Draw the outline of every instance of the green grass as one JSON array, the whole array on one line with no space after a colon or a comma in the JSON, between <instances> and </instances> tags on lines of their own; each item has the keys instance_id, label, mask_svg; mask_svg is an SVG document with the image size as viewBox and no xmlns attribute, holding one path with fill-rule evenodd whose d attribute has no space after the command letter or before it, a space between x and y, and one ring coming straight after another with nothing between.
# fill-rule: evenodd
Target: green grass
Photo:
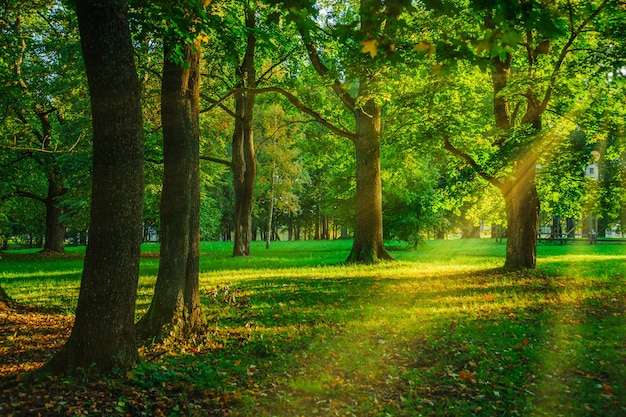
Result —
<instances>
[{"instance_id":1,"label":"green grass","mask_svg":"<svg viewBox=\"0 0 626 417\"><path fill-rule=\"evenodd\" d=\"M626 247L619 245L539 245L537 271L510 273L501 271L506 247L489 240L432 241L412 252L400 244L390 247L397 261L370 266L342 265L350 249L350 242L276 242L269 251L255 241L250 259L231 259L229 243L206 243L201 246L201 297L210 327L206 333L185 341L172 337L160 345L143 351L144 360L128 378L137 388L156 387L177 383L203 390L230 409L233 416L338 416L515 416L620 416L626 414L626 321L624 316L626 301ZM0 261L0 281L8 293L20 302L72 311L77 298L82 262L77 254L58 259L11 253ZM146 257L142 262L137 315L147 308L159 264L156 258ZM146 403L143 413L149 416L154 410ZM171 408L170 415L184 415ZM143 250L156 251L155 244Z\"/></svg>"}]
</instances>

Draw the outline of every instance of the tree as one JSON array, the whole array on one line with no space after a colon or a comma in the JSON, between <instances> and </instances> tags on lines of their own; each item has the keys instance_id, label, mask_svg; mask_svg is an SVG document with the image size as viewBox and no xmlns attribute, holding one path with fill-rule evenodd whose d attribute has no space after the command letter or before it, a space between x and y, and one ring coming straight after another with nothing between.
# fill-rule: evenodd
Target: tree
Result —
<instances>
[{"instance_id":1,"label":"tree","mask_svg":"<svg viewBox=\"0 0 626 417\"><path fill-rule=\"evenodd\" d=\"M94 1L90 0L77 0L76 5L84 60L91 100L93 131L93 163L90 240L87 247L75 322L68 340L58 353L41 369L45 372L74 373L79 368L105 372L115 368L128 369L134 365L137 355L134 321L135 303L139 269L143 189L143 137L139 82L137 77L125 3L121 0Z\"/></svg>"},{"instance_id":2,"label":"tree","mask_svg":"<svg viewBox=\"0 0 626 417\"><path fill-rule=\"evenodd\" d=\"M258 148L259 162L259 176L257 186L258 191L256 216L265 224L265 232L266 248L269 249L276 230L276 223L275 219L281 215L296 215L300 209L298 193L306 181L301 161L298 157L298 152L295 147L296 141L300 135L299 124L290 123L293 118L286 114L280 104L261 102L259 114L260 123L258 129L261 140Z\"/></svg>"},{"instance_id":3,"label":"tree","mask_svg":"<svg viewBox=\"0 0 626 417\"><path fill-rule=\"evenodd\" d=\"M75 73L75 66L67 64L77 60L79 54L77 32L74 28L75 19L66 8L59 4L39 3L26 5L6 1L0 22L4 47L10 52L1 64L2 84L6 87L0 97L4 112L2 116L4 132L0 147L7 158L21 165L22 169L29 169L40 174L41 179L26 183L11 180L12 186L2 198L29 198L45 206L45 229L44 252L62 252L66 231L65 220L68 208L64 202L69 192L65 182L72 173L68 155L80 148L82 118L71 113L74 107L80 108L85 104L81 98L83 75Z\"/></svg>"},{"instance_id":4,"label":"tree","mask_svg":"<svg viewBox=\"0 0 626 417\"><path fill-rule=\"evenodd\" d=\"M472 11L480 16L481 35L466 33L460 36L465 39L471 39L470 46L457 41L437 48L443 59L461 56L475 56L477 64L490 70L493 95L492 110L496 129L491 142L491 158L487 159L472 155L450 137L445 135L445 148L462 159L480 175L499 189L505 201L508 227L508 234L505 267L512 269L536 268L536 245L539 220L539 200L535 182L536 168L541 151L559 139L558 128L544 130L544 118L550 104L554 102L560 88L568 87L558 83L564 73L575 69L566 65L576 42L589 34L588 30L607 5L607 0L579 6L570 2L547 5L537 2L497 2L493 3L472 2ZM582 101L568 110L579 113L586 103Z\"/></svg>"},{"instance_id":5,"label":"tree","mask_svg":"<svg viewBox=\"0 0 626 417\"><path fill-rule=\"evenodd\" d=\"M338 135L350 140L354 144L356 165L356 222L352 250L345 261L367 263L393 259L384 247L383 234L381 165L380 159L382 108L377 89L379 81L378 72L374 64L363 64L364 55L359 52L357 56L332 56L325 63L326 50L316 44L316 40L326 40L331 42L337 38L349 45L360 44L372 57L376 56L378 40L385 31L391 31L400 12L407 2L401 1L386 5L377 0L363 0L352 8L338 12L330 7L326 11L332 24L320 29L314 18L319 13L311 4L286 1L282 1L288 17L296 22L311 65L334 94L345 111L351 115L352 130L330 122L328 118L308 107L294 96L281 89L271 90L283 94L293 104ZM333 45L329 50L340 49L346 45ZM347 48L353 53L355 48Z\"/></svg>"},{"instance_id":6,"label":"tree","mask_svg":"<svg viewBox=\"0 0 626 417\"><path fill-rule=\"evenodd\" d=\"M137 324L137 333L142 338L159 337L164 326L173 322L180 313L186 332L200 324L200 309L198 288L200 223L199 218L200 196L199 159L199 119L200 41L191 43L183 39L166 35L164 50L164 62L162 82L162 111L164 172L160 211L161 240L159 270L154 295L149 309ZM182 57L175 54L175 47L182 45Z\"/></svg>"}]
</instances>

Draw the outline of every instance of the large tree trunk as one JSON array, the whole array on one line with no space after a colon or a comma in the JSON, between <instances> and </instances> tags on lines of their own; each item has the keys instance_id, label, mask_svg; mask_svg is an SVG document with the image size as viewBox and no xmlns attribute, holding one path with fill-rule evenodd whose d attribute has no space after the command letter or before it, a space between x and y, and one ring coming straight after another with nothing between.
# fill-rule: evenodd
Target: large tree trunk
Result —
<instances>
[{"instance_id":1,"label":"large tree trunk","mask_svg":"<svg viewBox=\"0 0 626 417\"><path fill-rule=\"evenodd\" d=\"M15 302L4 290L0 284L0 311L7 310L11 309L15 307Z\"/></svg>"},{"instance_id":2,"label":"large tree trunk","mask_svg":"<svg viewBox=\"0 0 626 417\"><path fill-rule=\"evenodd\" d=\"M199 123L200 63L200 43L196 42L194 46L195 52L191 61L192 74L189 89L193 98L192 104L193 108L194 128L197 134L192 142L191 156L190 161L191 166L190 179L191 186L190 188L191 200L189 218L188 252L184 288L184 330L188 332L196 328L203 323L199 292L199 270L200 248L200 200L201 196L200 185L200 156L199 140L200 136Z\"/></svg>"},{"instance_id":3,"label":"large tree trunk","mask_svg":"<svg viewBox=\"0 0 626 417\"><path fill-rule=\"evenodd\" d=\"M508 224L507 228L508 234L506 253L505 268L514 270L525 269L534 269L536 265L536 257L537 237L539 222L539 201L535 184L535 163L526 165L526 172L518 172L518 177L514 180L507 181L502 189L504 198Z\"/></svg>"},{"instance_id":4,"label":"large tree trunk","mask_svg":"<svg viewBox=\"0 0 626 417\"><path fill-rule=\"evenodd\" d=\"M88 0L78 0L76 4L84 59L90 91L93 127L93 169L90 240L87 248L75 321L70 337L60 351L44 366L43 372L74 373L80 368L103 372L115 369L127 370L135 364L137 356L134 321L136 292L139 272L143 194L143 141L140 87L135 70L134 55L128 24L126 8L124 0L111 0L95 2Z\"/></svg>"},{"instance_id":5,"label":"large tree trunk","mask_svg":"<svg viewBox=\"0 0 626 417\"><path fill-rule=\"evenodd\" d=\"M383 239L382 204L382 181L381 176L380 151L381 107L370 99L363 107L355 111L357 136L354 142L356 150L356 220L354 242L346 262L355 262L370 263L379 260L389 260L393 259L385 249Z\"/></svg>"},{"instance_id":6,"label":"large tree trunk","mask_svg":"<svg viewBox=\"0 0 626 417\"><path fill-rule=\"evenodd\" d=\"M233 251L233 257L245 257L250 255L250 245L252 230L251 220L254 194L254 186L257 172L253 133L253 117L255 101L255 94L251 92L240 92L235 95L235 127L232 142L232 154L235 200L235 229ZM238 69L239 87L246 86L251 89L257 88L256 74L254 65L256 38L252 30L247 39L247 48L242 64ZM255 29L256 21L255 12L246 8L246 26L251 29Z\"/></svg>"},{"instance_id":7,"label":"large tree trunk","mask_svg":"<svg viewBox=\"0 0 626 417\"><path fill-rule=\"evenodd\" d=\"M189 220L189 238L187 262L185 275L184 294L184 331L187 333L197 328L204 323L200 302L199 287L200 232L200 180L199 157L199 139L193 145L192 165L193 169L191 175L191 200ZM199 80L199 46L198 44L197 67L198 82Z\"/></svg>"},{"instance_id":8,"label":"large tree trunk","mask_svg":"<svg viewBox=\"0 0 626 417\"><path fill-rule=\"evenodd\" d=\"M187 44L183 45L185 64L178 63L173 55L175 46L174 41L166 40L164 50L164 64L162 82L162 96L161 113L163 129L163 149L164 161L163 190L161 200L161 241L159 271L151 304L147 312L137 323L137 333L140 338L159 337L165 325L172 323L176 319L181 318L186 322L188 315L184 313L187 283L194 288L197 295L199 228L199 146L198 98L199 94L199 44L194 46ZM199 306L190 301L189 312L199 311ZM194 289L189 287L191 301ZM194 327L189 322L187 327Z\"/></svg>"}]
</instances>

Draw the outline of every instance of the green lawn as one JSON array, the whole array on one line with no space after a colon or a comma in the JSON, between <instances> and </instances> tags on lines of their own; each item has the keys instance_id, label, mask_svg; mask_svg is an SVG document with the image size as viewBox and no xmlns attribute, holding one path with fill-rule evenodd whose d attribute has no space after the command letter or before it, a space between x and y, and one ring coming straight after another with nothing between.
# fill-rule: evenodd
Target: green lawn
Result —
<instances>
[{"instance_id":1,"label":"green lawn","mask_svg":"<svg viewBox=\"0 0 626 417\"><path fill-rule=\"evenodd\" d=\"M431 241L414 252L399 244L390 247L397 261L368 266L342 265L349 251L351 242L275 242L269 251L255 241L250 259L232 259L230 243L207 243L202 245L201 274L202 301L209 324L208 331L183 341L174 334L161 344L141 349L143 362L133 372L107 381L120 392L117 402L104 408L114 415L221 415L227 409L231 416L559 416L626 416L626 286L626 246L614 244L552 246L544 243L538 247L538 271L510 274L499 269L504 259L505 245L486 240ZM72 312L77 298L82 263L79 250L58 260L11 252L0 261L0 281L7 292L20 302ZM138 299L138 315L147 308L159 261L148 254L158 250L157 245L145 245Z\"/></svg>"}]
</instances>

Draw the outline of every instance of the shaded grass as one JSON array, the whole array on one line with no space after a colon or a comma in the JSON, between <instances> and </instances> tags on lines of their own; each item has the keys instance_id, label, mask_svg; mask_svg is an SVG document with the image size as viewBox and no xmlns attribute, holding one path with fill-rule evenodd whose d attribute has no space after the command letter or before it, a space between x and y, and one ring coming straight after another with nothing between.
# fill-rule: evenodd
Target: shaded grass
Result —
<instances>
[{"instance_id":1,"label":"shaded grass","mask_svg":"<svg viewBox=\"0 0 626 417\"><path fill-rule=\"evenodd\" d=\"M623 415L626 411L625 322L624 318L626 257L622 246L539 246L539 270L512 274L499 269L504 257L504 245L486 241L429 242L417 251L406 250L401 244L391 248L397 261L370 266L341 265L351 242L277 242L269 252L255 244L252 259L230 259L230 245L221 243L203 244L201 267L201 293L209 330L188 339L179 339L174 331L164 343L141 350L143 361L134 372L110 383L123 389L123 404L133 404L132 390L143 392L158 389L172 396L168 386L200 391L213 402L195 407L174 402L165 408L157 399L142 402L133 415L152 415L163 408L171 415L211 415L227 412L234 416L270 415L445 416L487 416L518 415L547 416ZM57 306L71 313L77 295L81 259L31 259L25 262L16 256L0 260L0 282L17 300L41 306ZM147 307L159 260L149 256L143 259L137 312ZM130 411L122 406L119 415ZM190 394L181 394L188 403Z\"/></svg>"}]
</instances>

